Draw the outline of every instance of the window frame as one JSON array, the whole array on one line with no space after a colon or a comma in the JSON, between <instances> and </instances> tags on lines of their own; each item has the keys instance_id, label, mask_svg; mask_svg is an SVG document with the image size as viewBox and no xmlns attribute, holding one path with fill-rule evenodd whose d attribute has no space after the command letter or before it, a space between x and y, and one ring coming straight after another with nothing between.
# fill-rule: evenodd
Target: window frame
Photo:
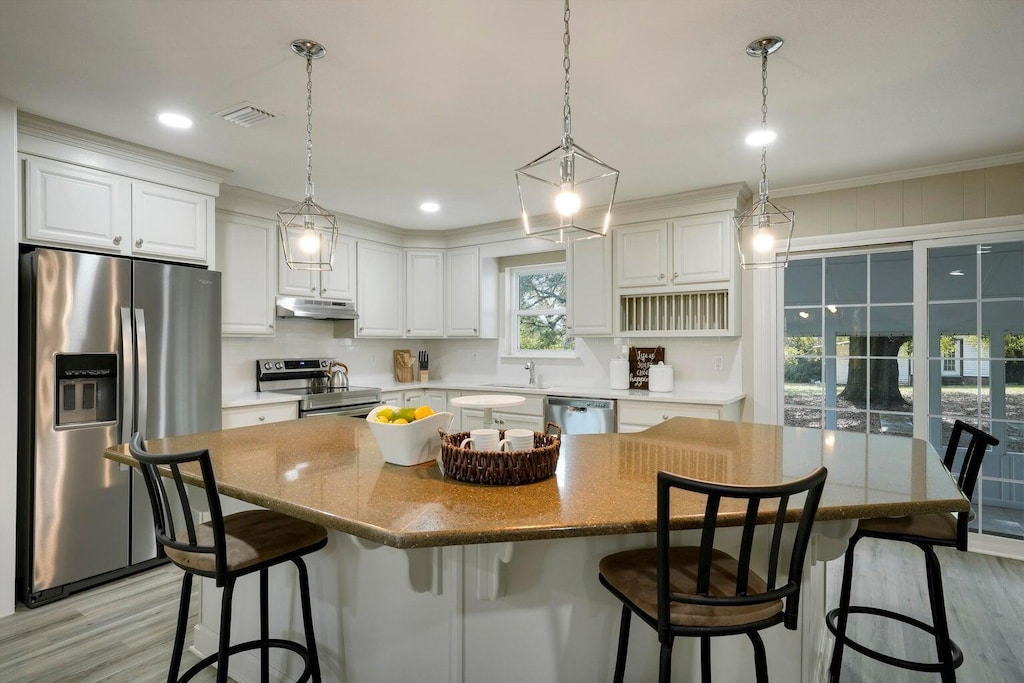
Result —
<instances>
[{"instance_id":1,"label":"window frame","mask_svg":"<svg viewBox=\"0 0 1024 683\"><path fill-rule=\"evenodd\" d=\"M563 315L568 319L567 301L565 306L543 309L519 309L519 281L521 276L545 273L560 272L567 276L567 265L565 261L548 263L519 266L511 266L506 269L506 330L507 334L506 353L510 356L520 358L530 357L543 358L566 359L576 358L575 337L567 331L565 337L572 341L572 348L561 350L541 350L523 349L519 347L520 333L520 320L524 317L539 317L547 315ZM568 297L568 284L566 280L566 297Z\"/></svg>"}]
</instances>

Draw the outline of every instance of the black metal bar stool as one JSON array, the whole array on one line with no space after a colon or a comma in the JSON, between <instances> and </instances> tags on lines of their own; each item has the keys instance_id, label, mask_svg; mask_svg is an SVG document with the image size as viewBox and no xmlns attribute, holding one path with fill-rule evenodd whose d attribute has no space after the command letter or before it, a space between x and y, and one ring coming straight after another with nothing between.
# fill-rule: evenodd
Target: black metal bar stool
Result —
<instances>
[{"instance_id":1,"label":"black metal bar stool","mask_svg":"<svg viewBox=\"0 0 1024 683\"><path fill-rule=\"evenodd\" d=\"M313 629L307 569L301 557L325 547L328 534L323 527L268 510L246 511L223 517L212 465L208 450L156 455L147 453L141 434L135 433L129 445L131 454L140 464L152 506L157 540L170 560L184 571L174 647L167 678L169 683L187 681L216 660L218 683L228 681L228 656L244 651L261 650L261 681L269 681L269 649L278 647L297 653L305 664L298 682L321 680ZM178 677L180 667L194 575L215 578L217 586L223 588L218 652L207 656ZM268 590L268 568L287 561L293 562L298 569L302 614L306 644L269 637ZM230 626L233 590L238 577L258 571L260 575L260 639L230 645ZM180 468L187 463L199 463L210 520L201 524L195 523ZM177 495L177 503L168 493L159 469L162 465L167 467ZM184 520L184 530L175 528L175 519Z\"/></svg>"},{"instance_id":2,"label":"black metal bar stool","mask_svg":"<svg viewBox=\"0 0 1024 683\"><path fill-rule=\"evenodd\" d=\"M664 472L658 472L657 525L657 547L624 551L604 557L599 564L599 581L623 603L614 678L616 683L623 681L632 612L657 631L661 646L659 682L670 681L672 648L675 636L700 637L702 682L711 681L710 638L717 636L747 634L754 648L757 683L768 682L766 652L758 631L782 622L789 629L796 630L800 586L807 546L828 471L821 466L803 478L777 486L735 486L698 481ZM670 492L673 487L707 496L700 546L669 547ZM728 510L730 499L745 501L740 551L738 559L714 546L719 510L724 499ZM790 497L807 492L794 539L785 584L777 585L782 536ZM758 522L772 522L771 544L763 577L751 569L754 534ZM761 504L764 499L775 503L762 511Z\"/></svg>"},{"instance_id":3,"label":"black metal bar stool","mask_svg":"<svg viewBox=\"0 0 1024 683\"><path fill-rule=\"evenodd\" d=\"M862 519L847 546L839 606L826 614L826 624L836 638L829 671L829 680L834 683L840 680L843 653L846 646L872 659L900 668L924 672L940 673L943 683L956 681L955 671L963 662L962 650L949 637L940 564L933 550L935 546L954 547L962 551L967 551L969 511L955 514L938 513L892 518ZM855 546L863 537L912 543L925 553L927 583L932 619L932 625L891 610L850 604ZM849 638L846 633L849 614L866 614L894 620L913 626L932 635L936 642L937 662L922 662L903 659L874 650ZM963 432L970 436L957 481L958 486L969 501L972 497L984 456L988 448L999 443L997 439L975 427L958 420L954 424L943 462L945 468L952 473Z\"/></svg>"}]
</instances>

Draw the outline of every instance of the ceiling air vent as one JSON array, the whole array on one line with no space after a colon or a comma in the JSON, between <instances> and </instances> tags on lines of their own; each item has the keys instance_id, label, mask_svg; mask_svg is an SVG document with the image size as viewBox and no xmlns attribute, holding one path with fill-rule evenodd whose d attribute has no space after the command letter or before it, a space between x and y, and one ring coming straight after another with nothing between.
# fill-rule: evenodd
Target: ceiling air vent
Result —
<instances>
[{"instance_id":1,"label":"ceiling air vent","mask_svg":"<svg viewBox=\"0 0 1024 683\"><path fill-rule=\"evenodd\" d=\"M263 109L258 108L248 103L241 103L216 113L215 116L218 116L229 122L245 127L252 127L275 117L275 115Z\"/></svg>"}]
</instances>

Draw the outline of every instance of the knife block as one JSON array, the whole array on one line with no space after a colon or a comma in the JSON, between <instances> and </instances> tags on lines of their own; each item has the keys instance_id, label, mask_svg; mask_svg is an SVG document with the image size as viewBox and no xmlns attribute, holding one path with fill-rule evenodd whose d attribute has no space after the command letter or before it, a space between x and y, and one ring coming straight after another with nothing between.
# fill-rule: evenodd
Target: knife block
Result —
<instances>
[{"instance_id":1,"label":"knife block","mask_svg":"<svg viewBox=\"0 0 1024 683\"><path fill-rule=\"evenodd\" d=\"M410 383L414 381L414 370L411 352L407 350L395 350L393 353L393 360L395 381L401 383Z\"/></svg>"}]
</instances>

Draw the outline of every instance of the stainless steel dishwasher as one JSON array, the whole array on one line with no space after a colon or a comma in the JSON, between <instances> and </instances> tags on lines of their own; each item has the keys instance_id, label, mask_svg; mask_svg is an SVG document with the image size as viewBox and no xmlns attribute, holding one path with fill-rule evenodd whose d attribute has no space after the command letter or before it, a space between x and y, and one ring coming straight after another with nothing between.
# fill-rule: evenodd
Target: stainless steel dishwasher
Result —
<instances>
[{"instance_id":1,"label":"stainless steel dishwasher","mask_svg":"<svg viewBox=\"0 0 1024 683\"><path fill-rule=\"evenodd\" d=\"M612 433L616 431L616 400L611 400L550 396L546 396L544 402L544 422L554 422L560 426L564 434Z\"/></svg>"}]
</instances>

